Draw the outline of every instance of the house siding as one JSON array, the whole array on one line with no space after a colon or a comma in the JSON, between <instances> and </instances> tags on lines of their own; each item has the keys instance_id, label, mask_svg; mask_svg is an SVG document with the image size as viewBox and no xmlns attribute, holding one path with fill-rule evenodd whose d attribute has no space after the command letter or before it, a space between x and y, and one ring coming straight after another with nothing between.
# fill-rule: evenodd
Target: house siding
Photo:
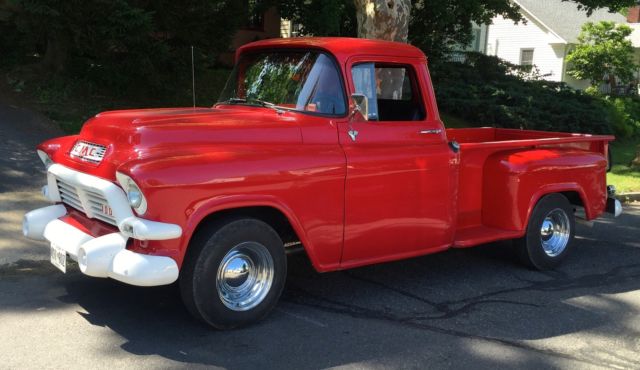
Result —
<instances>
[{"instance_id":1,"label":"house siding","mask_svg":"<svg viewBox=\"0 0 640 370\"><path fill-rule=\"evenodd\" d=\"M534 49L533 62L545 79L552 81L563 81L563 62L565 55L566 45L561 43L560 39L550 32L546 32L544 27L527 15L523 14L527 20L526 24L522 22L516 24L512 21L499 16L493 19L493 23L489 28L487 39L487 54L497 56L514 64L520 64L520 49Z\"/></svg>"}]
</instances>

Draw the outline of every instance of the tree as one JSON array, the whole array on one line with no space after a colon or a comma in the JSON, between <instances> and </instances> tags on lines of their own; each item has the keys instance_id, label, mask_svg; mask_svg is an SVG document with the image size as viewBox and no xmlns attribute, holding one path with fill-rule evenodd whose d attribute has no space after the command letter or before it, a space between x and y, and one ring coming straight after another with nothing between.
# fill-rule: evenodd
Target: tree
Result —
<instances>
[{"instance_id":1,"label":"tree","mask_svg":"<svg viewBox=\"0 0 640 370\"><path fill-rule=\"evenodd\" d=\"M54 76L63 72L74 78L89 80L101 86L109 85L117 90L143 85L152 85L156 88L166 88L170 86L166 78L178 78L179 73L187 75L190 67L189 50L191 45L196 47L197 66L202 66L215 61L218 54L228 51L230 41L236 30L246 18L247 10L243 3L235 0L55 0L0 0L0 30L3 34L0 46L11 46L13 54L23 57L15 63L21 66L31 61L37 61L28 67L44 76ZM13 45L2 45L10 41ZM6 39L5 34L12 36Z\"/></svg>"},{"instance_id":2,"label":"tree","mask_svg":"<svg viewBox=\"0 0 640 370\"><path fill-rule=\"evenodd\" d=\"M632 81L634 72L637 68L633 58L634 52L632 42L626 38L633 32L631 28L625 25L617 25L613 22L604 21L595 24L591 22L584 24L578 38L579 44L568 54L567 59L569 66L568 73L575 78L582 80L589 80L592 87L597 88L605 78L615 76L623 82Z\"/></svg>"},{"instance_id":3,"label":"tree","mask_svg":"<svg viewBox=\"0 0 640 370\"><path fill-rule=\"evenodd\" d=\"M408 34L408 41L422 49L433 60L443 55L454 46L469 44L472 40L472 21L479 24L489 23L494 16L499 15L517 22L523 20L517 4L509 0L373 0L271 0L278 7L283 17L302 25L302 34L318 36L350 36L367 37L369 25L376 24L386 29L380 36L387 39L399 35ZM601 8L607 8L614 12L624 7L634 5L637 0L571 0L588 12ZM394 23L395 30L390 30L383 20L394 15L393 11L386 11L385 5L393 9L399 14L410 14L409 22L400 22ZM364 28L357 27L358 17ZM404 6L410 1L410 7ZM403 11L398 12L399 5Z\"/></svg>"},{"instance_id":4,"label":"tree","mask_svg":"<svg viewBox=\"0 0 640 370\"><path fill-rule=\"evenodd\" d=\"M355 2L352 0L280 0L274 2L278 9L281 16L302 27L300 31L303 35L357 37L356 24L356 13Z\"/></svg>"},{"instance_id":5,"label":"tree","mask_svg":"<svg viewBox=\"0 0 640 370\"><path fill-rule=\"evenodd\" d=\"M409 24L411 7L412 7L411 0L354 0L356 8L356 12L358 37L364 38L388 40L407 43L408 39Z\"/></svg>"}]
</instances>

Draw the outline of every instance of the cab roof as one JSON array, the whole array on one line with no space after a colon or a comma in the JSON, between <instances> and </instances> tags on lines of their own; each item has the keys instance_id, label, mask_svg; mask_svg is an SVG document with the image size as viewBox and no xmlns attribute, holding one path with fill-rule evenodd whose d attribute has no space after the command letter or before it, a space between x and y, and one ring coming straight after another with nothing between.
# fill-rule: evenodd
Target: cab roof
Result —
<instances>
[{"instance_id":1,"label":"cab roof","mask_svg":"<svg viewBox=\"0 0 640 370\"><path fill-rule=\"evenodd\" d=\"M405 43L377 40L357 38L333 37L298 37L296 38L280 38L263 40L254 42L244 45L237 50L236 55L236 61L241 53L251 50L267 49L271 48L275 49L290 48L308 48L321 49L332 54L339 60L343 62L351 56L358 55L367 55L390 56L417 58L426 59L424 53L416 47Z\"/></svg>"}]
</instances>

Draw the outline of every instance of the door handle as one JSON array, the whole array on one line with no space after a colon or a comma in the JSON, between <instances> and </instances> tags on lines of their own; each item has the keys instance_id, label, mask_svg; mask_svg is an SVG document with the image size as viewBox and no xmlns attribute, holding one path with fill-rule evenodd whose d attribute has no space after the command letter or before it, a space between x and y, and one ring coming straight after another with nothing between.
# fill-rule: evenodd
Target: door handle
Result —
<instances>
[{"instance_id":1,"label":"door handle","mask_svg":"<svg viewBox=\"0 0 640 370\"><path fill-rule=\"evenodd\" d=\"M422 130L419 132L421 135L434 134L440 134L442 133L442 129L430 129L426 130Z\"/></svg>"}]
</instances>

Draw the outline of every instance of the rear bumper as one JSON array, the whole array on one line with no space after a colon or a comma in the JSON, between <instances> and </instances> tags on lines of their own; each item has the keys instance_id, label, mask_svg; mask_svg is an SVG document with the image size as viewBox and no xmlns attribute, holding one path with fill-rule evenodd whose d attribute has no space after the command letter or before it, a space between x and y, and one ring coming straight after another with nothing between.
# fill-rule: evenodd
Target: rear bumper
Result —
<instances>
[{"instance_id":1,"label":"rear bumper","mask_svg":"<svg viewBox=\"0 0 640 370\"><path fill-rule=\"evenodd\" d=\"M610 196L607 200L606 208L606 212L611 214L615 217L619 217L622 213L623 209L621 203L618 199L611 197Z\"/></svg>"},{"instance_id":2,"label":"rear bumper","mask_svg":"<svg viewBox=\"0 0 640 370\"><path fill-rule=\"evenodd\" d=\"M44 239L62 249L73 259L77 261L81 271L85 274L94 277L111 278L129 284L139 286L154 286L170 284L177 280L179 272L176 262L171 257L147 255L133 252L126 249L127 241L131 233L116 232L97 237L92 236L77 228L59 219L67 213L63 205L57 204L32 211L26 214L23 221L23 232L25 236L34 239ZM146 239L153 239L157 236L162 239L169 235L174 236L177 225L154 222L138 218L127 220L139 229Z\"/></svg>"}]
</instances>

